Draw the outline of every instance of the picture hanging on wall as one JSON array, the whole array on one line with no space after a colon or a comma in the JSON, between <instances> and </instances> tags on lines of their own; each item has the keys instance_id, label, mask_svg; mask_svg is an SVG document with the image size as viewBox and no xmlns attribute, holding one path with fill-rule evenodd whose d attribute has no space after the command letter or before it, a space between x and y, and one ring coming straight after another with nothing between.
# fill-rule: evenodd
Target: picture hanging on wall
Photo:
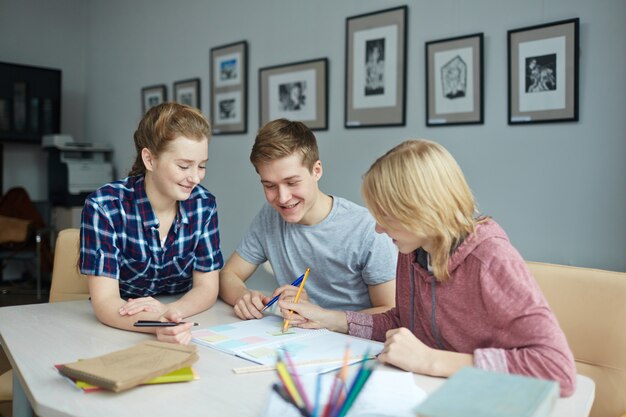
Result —
<instances>
[{"instance_id":1,"label":"picture hanging on wall","mask_svg":"<svg viewBox=\"0 0 626 417\"><path fill-rule=\"evenodd\" d=\"M180 81L174 83L174 98L176 102L200 109L201 109L200 102L200 78L194 78Z\"/></svg>"},{"instance_id":2,"label":"picture hanging on wall","mask_svg":"<svg viewBox=\"0 0 626 417\"><path fill-rule=\"evenodd\" d=\"M346 21L345 125L348 128L384 126L405 126L406 86L406 59L407 5L396 8L350 17Z\"/></svg>"},{"instance_id":3,"label":"picture hanging on wall","mask_svg":"<svg viewBox=\"0 0 626 417\"><path fill-rule=\"evenodd\" d=\"M441 126L471 124L480 124L484 123L483 100L483 33L427 42L425 50L426 74L426 126Z\"/></svg>"},{"instance_id":4,"label":"picture hanging on wall","mask_svg":"<svg viewBox=\"0 0 626 417\"><path fill-rule=\"evenodd\" d=\"M238 134L247 132L247 107L248 49L246 40L213 48L210 52L210 109L213 134Z\"/></svg>"},{"instance_id":5,"label":"picture hanging on wall","mask_svg":"<svg viewBox=\"0 0 626 417\"><path fill-rule=\"evenodd\" d=\"M264 124L271 120L282 118L301 121L312 130L328 130L328 87L327 76L328 58L312 60L269 67L259 69L260 124Z\"/></svg>"},{"instance_id":6,"label":"picture hanging on wall","mask_svg":"<svg viewBox=\"0 0 626 417\"><path fill-rule=\"evenodd\" d=\"M508 31L508 89L509 93L508 114L508 124L578 121L579 48L579 18L566 20Z\"/></svg>"},{"instance_id":7,"label":"picture hanging on wall","mask_svg":"<svg viewBox=\"0 0 626 417\"><path fill-rule=\"evenodd\" d=\"M155 85L142 88L142 110L144 114L151 108L164 102L167 100L167 87L163 84Z\"/></svg>"}]
</instances>

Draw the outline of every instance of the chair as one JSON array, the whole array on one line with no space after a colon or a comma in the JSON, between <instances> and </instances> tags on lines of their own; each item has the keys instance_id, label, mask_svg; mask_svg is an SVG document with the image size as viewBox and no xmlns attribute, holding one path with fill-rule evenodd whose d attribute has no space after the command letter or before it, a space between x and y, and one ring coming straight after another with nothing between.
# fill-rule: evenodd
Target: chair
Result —
<instances>
[{"instance_id":1,"label":"chair","mask_svg":"<svg viewBox=\"0 0 626 417\"><path fill-rule=\"evenodd\" d=\"M3 237L0 241L0 261L4 266L11 261L16 261L33 264L36 284L36 296L39 301L42 297L42 286L44 278L42 271L46 272L46 278L52 266L52 259L49 247L51 230L49 226L50 222L50 202L33 202L24 188L15 186L0 198L0 216L3 223Z\"/></svg>"},{"instance_id":2,"label":"chair","mask_svg":"<svg viewBox=\"0 0 626 417\"><path fill-rule=\"evenodd\" d=\"M567 338L575 359L577 372L590 378L595 382L595 399L589 417L614 417L623 416L626 410L626 273L533 262L527 262L528 266L536 279Z\"/></svg>"},{"instance_id":3,"label":"chair","mask_svg":"<svg viewBox=\"0 0 626 417\"><path fill-rule=\"evenodd\" d=\"M78 300L89 298L88 281L87 276L80 274L78 270L79 246L80 230L76 228L60 230L55 244L54 265L51 285L49 302L57 302ZM11 402L12 398L12 370L8 370L4 374L0 375L0 405L4 406L0 409L0 415L9 416L10 414L6 411L2 414L3 408L6 408L6 404Z\"/></svg>"},{"instance_id":4,"label":"chair","mask_svg":"<svg viewBox=\"0 0 626 417\"><path fill-rule=\"evenodd\" d=\"M56 241L55 248L54 265L50 290L49 302L71 301L89 298L88 280L86 276L79 273L78 268L79 250L80 230L75 228L60 230Z\"/></svg>"}]
</instances>

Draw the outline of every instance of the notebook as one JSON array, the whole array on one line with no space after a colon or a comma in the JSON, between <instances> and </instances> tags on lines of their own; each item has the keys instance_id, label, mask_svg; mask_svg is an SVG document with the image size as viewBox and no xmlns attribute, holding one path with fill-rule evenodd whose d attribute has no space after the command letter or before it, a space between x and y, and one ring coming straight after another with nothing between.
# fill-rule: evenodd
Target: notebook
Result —
<instances>
[{"instance_id":1,"label":"notebook","mask_svg":"<svg viewBox=\"0 0 626 417\"><path fill-rule=\"evenodd\" d=\"M282 334L283 318L276 316L267 316L261 319L243 321L201 329L192 330L193 342L197 344L222 351L248 360L261 365L274 365L276 361L276 351L280 349L288 351L295 365L299 367L314 367L316 371L321 372L337 369L342 365L346 344L350 346L350 356L349 363L354 363L362 360L364 355L376 355L382 351L383 344L375 341L358 338L324 329L304 329L293 327L288 329L287 333Z\"/></svg>"},{"instance_id":2,"label":"notebook","mask_svg":"<svg viewBox=\"0 0 626 417\"><path fill-rule=\"evenodd\" d=\"M185 346L155 341L147 341L135 346L92 358L64 364L59 367L59 371L65 376L116 392L125 390L150 380L154 378L191 365L199 359L196 350L196 346Z\"/></svg>"},{"instance_id":3,"label":"notebook","mask_svg":"<svg viewBox=\"0 0 626 417\"><path fill-rule=\"evenodd\" d=\"M181 382L186 382L199 379L195 371L192 367L186 367L154 378L141 384L142 385L146 385ZM105 390L105 389L88 383L83 381L77 380L67 377L68 381L74 386L86 393L101 391ZM57 370L63 365L54 365Z\"/></svg>"},{"instance_id":4,"label":"notebook","mask_svg":"<svg viewBox=\"0 0 626 417\"><path fill-rule=\"evenodd\" d=\"M421 417L465 417L470 416L493 417L546 417L550 415L559 395L559 387L558 382L517 375L485 371L477 368L466 367L456 373L426 399L417 409L417 415Z\"/></svg>"}]
</instances>

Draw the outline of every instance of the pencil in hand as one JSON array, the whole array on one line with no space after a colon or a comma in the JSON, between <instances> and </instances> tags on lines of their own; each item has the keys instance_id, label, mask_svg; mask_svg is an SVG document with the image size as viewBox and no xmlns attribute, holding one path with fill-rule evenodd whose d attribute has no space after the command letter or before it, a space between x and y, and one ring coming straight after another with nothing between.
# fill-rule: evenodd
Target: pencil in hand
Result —
<instances>
[{"instance_id":1,"label":"pencil in hand","mask_svg":"<svg viewBox=\"0 0 626 417\"><path fill-rule=\"evenodd\" d=\"M294 300L294 304L298 303L301 293L307 279L308 275L310 271L310 268L307 268L305 272L304 277L301 283L300 284L299 288ZM290 320L287 317L284 321L282 332L284 333L288 329L289 323ZM293 310L289 310L289 315L290 317L292 313L293 315Z\"/></svg>"}]
</instances>

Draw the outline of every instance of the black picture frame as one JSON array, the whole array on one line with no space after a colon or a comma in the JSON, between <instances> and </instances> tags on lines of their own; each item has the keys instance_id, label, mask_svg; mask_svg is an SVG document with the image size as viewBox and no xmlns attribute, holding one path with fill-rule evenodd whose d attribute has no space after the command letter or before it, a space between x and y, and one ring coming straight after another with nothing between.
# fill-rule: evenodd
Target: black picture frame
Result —
<instances>
[{"instance_id":1,"label":"black picture frame","mask_svg":"<svg viewBox=\"0 0 626 417\"><path fill-rule=\"evenodd\" d=\"M200 86L201 84L200 78L193 78L175 82L173 83L173 98L176 102L194 107L201 110Z\"/></svg>"},{"instance_id":2,"label":"black picture frame","mask_svg":"<svg viewBox=\"0 0 626 417\"><path fill-rule=\"evenodd\" d=\"M248 44L246 40L215 47L210 50L209 78L210 82L210 115L213 135L234 134L242 134L247 133L248 117Z\"/></svg>"},{"instance_id":3,"label":"black picture frame","mask_svg":"<svg viewBox=\"0 0 626 417\"><path fill-rule=\"evenodd\" d=\"M301 121L312 130L328 130L328 58L319 58L310 60L278 65L259 69L259 120L261 126L273 119L283 118Z\"/></svg>"},{"instance_id":4,"label":"black picture frame","mask_svg":"<svg viewBox=\"0 0 626 417\"><path fill-rule=\"evenodd\" d=\"M514 125L538 123L579 121L578 93L579 89L579 17L539 25L521 28L508 31L508 125Z\"/></svg>"},{"instance_id":5,"label":"black picture frame","mask_svg":"<svg viewBox=\"0 0 626 417\"><path fill-rule=\"evenodd\" d=\"M167 86L164 84L158 84L145 87L141 88L142 106L142 114L144 114L152 107L160 104L167 101Z\"/></svg>"},{"instance_id":6,"label":"black picture frame","mask_svg":"<svg viewBox=\"0 0 626 417\"><path fill-rule=\"evenodd\" d=\"M475 124L484 124L484 113L483 32L450 38L425 42L426 84L426 125L430 127Z\"/></svg>"},{"instance_id":7,"label":"black picture frame","mask_svg":"<svg viewBox=\"0 0 626 417\"><path fill-rule=\"evenodd\" d=\"M62 71L59 69L4 62L0 62L0 143L24 143L39 144L43 135L60 133L61 127L61 101Z\"/></svg>"},{"instance_id":8,"label":"black picture frame","mask_svg":"<svg viewBox=\"0 0 626 417\"><path fill-rule=\"evenodd\" d=\"M385 126L405 126L406 120L407 15L409 7L401 6L393 8L350 17L346 18L345 61L345 105L344 124L346 128L380 127Z\"/></svg>"}]
</instances>

